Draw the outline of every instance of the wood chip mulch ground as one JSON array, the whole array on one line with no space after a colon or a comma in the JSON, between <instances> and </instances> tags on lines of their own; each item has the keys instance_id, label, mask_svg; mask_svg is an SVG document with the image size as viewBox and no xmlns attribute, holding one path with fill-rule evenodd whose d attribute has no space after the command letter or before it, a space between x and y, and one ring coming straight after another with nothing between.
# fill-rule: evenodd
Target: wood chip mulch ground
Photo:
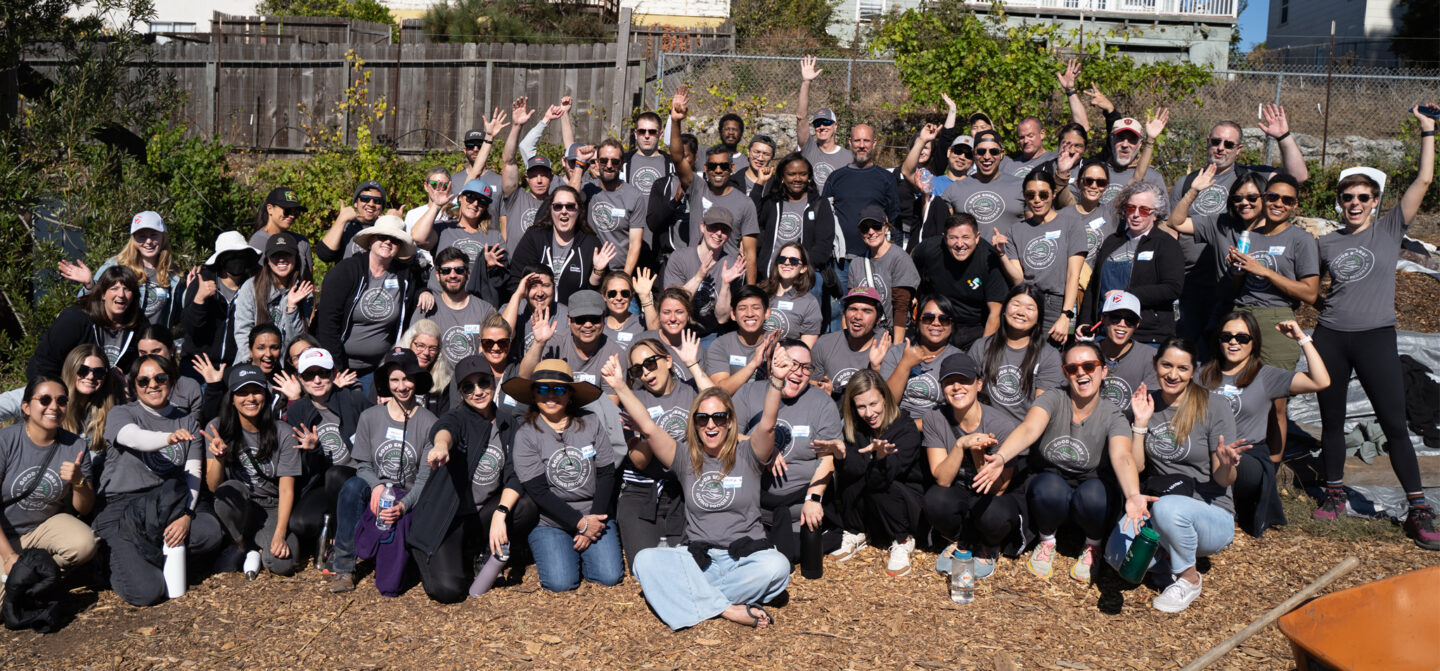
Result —
<instances>
[{"instance_id":1,"label":"wood chip mulch ground","mask_svg":"<svg viewBox=\"0 0 1440 671\"><path fill-rule=\"evenodd\" d=\"M1427 333L1440 333L1440 280L1424 273L1396 271L1396 294L1395 309L1399 330ZM1318 312L1311 305L1302 305L1296 312L1301 328L1312 329L1317 324ZM1329 278L1322 278L1321 296L1328 288Z\"/></svg>"},{"instance_id":2,"label":"wood chip mulch ground","mask_svg":"<svg viewBox=\"0 0 1440 671\"><path fill-rule=\"evenodd\" d=\"M716 619L686 631L671 632L649 611L633 577L612 588L585 586L575 593L553 594L541 591L532 565L518 583L457 605L432 604L418 586L396 599L381 598L367 578L353 594L329 595L323 575L312 569L289 579L266 575L251 583L235 573L210 578L180 599L151 608L128 607L111 592L78 588L70 595L81 609L69 626L55 634L0 632L0 669L294 668L434 668L875 669L879 668L1166 669L1184 665L1297 591L1351 553L1361 558L1361 566L1330 589L1339 589L1435 564L1440 557L1385 529L1383 538L1319 537L1296 525L1269 531L1262 540L1239 534L1233 546L1214 558L1204 578L1204 594L1184 613L1169 616L1150 608L1153 587L1129 587L1107 572L1098 585L1081 585L1067 576L1075 551L1057 560L1055 575L1046 582L1027 573L1022 560L1003 559L995 575L979 583L975 602L962 607L949 601L945 580L933 572L934 554L917 551L912 574L894 579L884 574L885 551L872 547L845 564L827 558L825 578L810 582L795 575L786 606L770 609L778 621L772 630L759 632ZM1288 643L1272 625L1211 668L1258 669L1294 668Z\"/></svg>"}]
</instances>

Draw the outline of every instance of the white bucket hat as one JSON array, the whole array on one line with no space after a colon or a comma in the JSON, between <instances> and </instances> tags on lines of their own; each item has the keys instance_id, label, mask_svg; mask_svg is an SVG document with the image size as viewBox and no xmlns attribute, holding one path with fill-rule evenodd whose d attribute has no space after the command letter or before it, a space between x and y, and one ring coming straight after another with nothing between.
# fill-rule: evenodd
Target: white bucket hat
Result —
<instances>
[{"instance_id":1,"label":"white bucket hat","mask_svg":"<svg viewBox=\"0 0 1440 671\"><path fill-rule=\"evenodd\" d=\"M205 262L205 266L213 266L224 253L242 251L252 253L257 259L261 256L261 252L248 244L244 236L236 231L226 231L218 236L215 243L215 251Z\"/></svg>"},{"instance_id":2,"label":"white bucket hat","mask_svg":"<svg viewBox=\"0 0 1440 671\"><path fill-rule=\"evenodd\" d=\"M413 239L405 229L404 219L394 215L385 215L378 218L373 225L358 232L353 239L358 246L368 251L373 241L376 236L385 236L397 239L401 242L401 248L397 256L404 258L414 256L416 249Z\"/></svg>"}]
</instances>

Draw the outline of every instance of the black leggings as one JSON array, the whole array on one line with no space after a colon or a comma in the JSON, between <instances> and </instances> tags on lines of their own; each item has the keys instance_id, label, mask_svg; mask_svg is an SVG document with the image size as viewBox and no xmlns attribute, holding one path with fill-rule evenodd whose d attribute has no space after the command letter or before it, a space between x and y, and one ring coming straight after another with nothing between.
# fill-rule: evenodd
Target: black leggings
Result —
<instances>
[{"instance_id":1,"label":"black leggings","mask_svg":"<svg viewBox=\"0 0 1440 671\"><path fill-rule=\"evenodd\" d=\"M1114 498L1105 482L1097 477L1087 479L1073 486L1057 473L1043 472L1032 477L1027 484L1027 501L1033 525L1039 535L1052 536L1066 520L1073 520L1080 528L1088 539L1106 539L1111 518L1111 503Z\"/></svg>"},{"instance_id":2,"label":"black leggings","mask_svg":"<svg viewBox=\"0 0 1440 671\"><path fill-rule=\"evenodd\" d=\"M335 520L335 508L340 489L346 481L355 476L356 472L354 468L346 466L330 466L323 474L315 477L300 496L290 518L289 529L299 538L306 539L318 536L323 524L323 516L328 514Z\"/></svg>"},{"instance_id":3,"label":"black leggings","mask_svg":"<svg viewBox=\"0 0 1440 671\"><path fill-rule=\"evenodd\" d=\"M885 490L867 490L863 478L856 481L844 483L840 490L841 517L845 531L866 533L877 545L892 541L898 542L916 534L920 523L924 497L918 486L900 482L893 482Z\"/></svg>"},{"instance_id":4,"label":"black leggings","mask_svg":"<svg viewBox=\"0 0 1440 671\"><path fill-rule=\"evenodd\" d=\"M1403 373L1399 358L1396 332L1393 327L1356 332L1343 332L1317 326L1313 334L1315 346L1332 380L1332 385L1317 394L1322 426L1322 453L1326 481L1333 483L1343 482L1346 453L1344 425L1348 384L1353 370L1369 399L1385 436L1392 467L1406 494L1423 491L1418 463L1406 426Z\"/></svg>"},{"instance_id":5,"label":"black leggings","mask_svg":"<svg viewBox=\"0 0 1440 671\"><path fill-rule=\"evenodd\" d=\"M475 574L475 558L488 552L490 524L501 497L497 494L479 508L478 514L455 516L442 542L430 556L413 547L409 551L420 573L423 589L432 600L442 603L459 603L468 597L469 584ZM538 509L528 496L521 495L506 517L507 534L511 542L513 558L516 541L525 538L538 520Z\"/></svg>"},{"instance_id":6,"label":"black leggings","mask_svg":"<svg viewBox=\"0 0 1440 671\"><path fill-rule=\"evenodd\" d=\"M1023 492L1013 490L999 496L980 494L958 482L949 487L933 486L924 494L924 512L931 525L946 539L967 544L977 541L986 546L997 547L1013 536L1018 537L1022 520L1020 498Z\"/></svg>"}]
</instances>

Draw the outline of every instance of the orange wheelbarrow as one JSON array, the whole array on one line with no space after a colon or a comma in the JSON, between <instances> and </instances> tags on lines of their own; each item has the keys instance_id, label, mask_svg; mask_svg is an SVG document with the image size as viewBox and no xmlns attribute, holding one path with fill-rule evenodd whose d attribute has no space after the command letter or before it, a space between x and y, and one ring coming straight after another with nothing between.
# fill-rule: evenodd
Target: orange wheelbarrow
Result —
<instances>
[{"instance_id":1,"label":"orange wheelbarrow","mask_svg":"<svg viewBox=\"0 0 1440 671\"><path fill-rule=\"evenodd\" d=\"M1291 643L1298 671L1379 669L1398 671L1440 669L1440 573L1440 566L1433 566L1394 577L1357 586L1317 598L1281 617L1278 626Z\"/></svg>"}]
</instances>

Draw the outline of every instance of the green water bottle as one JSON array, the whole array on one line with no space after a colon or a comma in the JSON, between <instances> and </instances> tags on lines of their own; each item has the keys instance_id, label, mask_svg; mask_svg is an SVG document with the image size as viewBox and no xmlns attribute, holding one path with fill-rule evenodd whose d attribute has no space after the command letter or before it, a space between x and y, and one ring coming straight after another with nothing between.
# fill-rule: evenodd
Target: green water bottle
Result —
<instances>
[{"instance_id":1,"label":"green water bottle","mask_svg":"<svg viewBox=\"0 0 1440 671\"><path fill-rule=\"evenodd\" d=\"M1121 577L1133 584L1141 583L1159 547L1159 536L1155 529L1145 526L1134 540L1131 545L1119 570Z\"/></svg>"}]
</instances>

